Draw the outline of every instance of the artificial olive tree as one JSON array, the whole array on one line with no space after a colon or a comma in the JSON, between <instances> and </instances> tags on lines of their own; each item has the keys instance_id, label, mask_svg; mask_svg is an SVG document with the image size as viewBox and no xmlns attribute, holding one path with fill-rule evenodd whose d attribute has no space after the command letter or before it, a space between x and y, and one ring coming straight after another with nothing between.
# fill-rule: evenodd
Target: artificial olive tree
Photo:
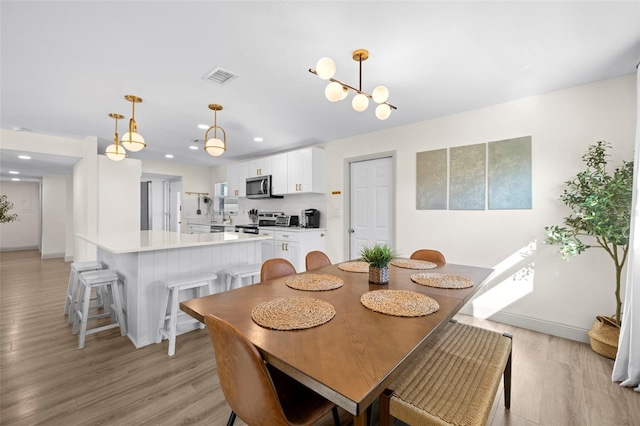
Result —
<instances>
[{"instance_id":1,"label":"artificial olive tree","mask_svg":"<svg viewBox=\"0 0 640 426\"><path fill-rule=\"evenodd\" d=\"M581 158L586 164L586 169L578 173L574 179L566 182L567 186L560 199L572 210L572 214L565 218L563 227L557 226L546 227L546 242L550 244L560 244L561 259L568 260L592 247L603 248L612 259L615 265L616 286L615 290L616 304L616 311L614 319L619 326L621 322L621 300L620 291L622 270L627 259L630 230L630 218L633 182L633 162L624 162L611 173L607 169L607 151L612 145L604 140L589 146L587 153ZM580 237L590 237L590 243L584 242Z\"/></svg>"}]
</instances>

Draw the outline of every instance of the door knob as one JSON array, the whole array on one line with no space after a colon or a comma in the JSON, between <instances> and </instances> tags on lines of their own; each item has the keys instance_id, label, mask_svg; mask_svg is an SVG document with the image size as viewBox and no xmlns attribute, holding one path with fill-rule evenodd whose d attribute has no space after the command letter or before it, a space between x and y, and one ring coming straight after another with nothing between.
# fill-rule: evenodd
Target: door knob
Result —
<instances>
[{"instance_id":1,"label":"door knob","mask_svg":"<svg viewBox=\"0 0 640 426\"><path fill-rule=\"evenodd\" d=\"M348 231L348 233L352 234L353 233L356 231L352 228L349 228Z\"/></svg>"}]
</instances>

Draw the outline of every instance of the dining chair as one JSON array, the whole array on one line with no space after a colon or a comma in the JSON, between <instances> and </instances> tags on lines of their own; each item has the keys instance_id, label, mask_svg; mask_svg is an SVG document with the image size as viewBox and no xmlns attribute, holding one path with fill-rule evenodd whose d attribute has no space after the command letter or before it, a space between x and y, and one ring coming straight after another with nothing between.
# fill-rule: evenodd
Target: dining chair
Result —
<instances>
[{"instance_id":1,"label":"dining chair","mask_svg":"<svg viewBox=\"0 0 640 426\"><path fill-rule=\"evenodd\" d=\"M254 345L231 324L211 314L206 314L205 321L214 349L218 376L223 393L232 411L226 426L233 426L236 416L250 426L259 425L312 425L332 410L335 426L340 426L337 406L295 380L266 363Z\"/></svg>"},{"instance_id":2,"label":"dining chair","mask_svg":"<svg viewBox=\"0 0 640 426\"><path fill-rule=\"evenodd\" d=\"M260 276L260 280L264 281L294 274L296 274L295 268L288 260L281 258L275 258L266 260L262 265Z\"/></svg>"},{"instance_id":3,"label":"dining chair","mask_svg":"<svg viewBox=\"0 0 640 426\"><path fill-rule=\"evenodd\" d=\"M331 261L325 253L321 251L310 251L306 256L305 260L306 266L306 270L308 271L322 268L323 267L331 265Z\"/></svg>"},{"instance_id":4,"label":"dining chair","mask_svg":"<svg viewBox=\"0 0 640 426\"><path fill-rule=\"evenodd\" d=\"M444 255L440 252L436 250L426 249L421 249L414 252L410 257L410 259L419 260L429 261L434 263L438 266L443 266L446 262Z\"/></svg>"}]
</instances>

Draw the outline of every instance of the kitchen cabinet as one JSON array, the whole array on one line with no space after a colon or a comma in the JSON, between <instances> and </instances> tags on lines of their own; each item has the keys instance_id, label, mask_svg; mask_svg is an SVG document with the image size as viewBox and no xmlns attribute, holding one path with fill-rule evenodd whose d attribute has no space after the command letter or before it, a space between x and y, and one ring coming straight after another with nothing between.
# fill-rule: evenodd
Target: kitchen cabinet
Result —
<instances>
[{"instance_id":1,"label":"kitchen cabinet","mask_svg":"<svg viewBox=\"0 0 640 426\"><path fill-rule=\"evenodd\" d=\"M325 251L325 230L307 230L291 229L289 230L276 230L274 234L274 257L284 258L291 262L298 272L306 271L305 259L308 252L316 250Z\"/></svg>"},{"instance_id":2,"label":"kitchen cabinet","mask_svg":"<svg viewBox=\"0 0 640 426\"><path fill-rule=\"evenodd\" d=\"M264 157L249 161L248 170L248 177L266 176L272 174L272 157Z\"/></svg>"},{"instance_id":3,"label":"kitchen cabinet","mask_svg":"<svg viewBox=\"0 0 640 426\"><path fill-rule=\"evenodd\" d=\"M293 151L287 153L287 178L288 182L287 193L291 194L300 193L325 193L325 151L321 149L312 147L299 150Z\"/></svg>"},{"instance_id":4,"label":"kitchen cabinet","mask_svg":"<svg viewBox=\"0 0 640 426\"><path fill-rule=\"evenodd\" d=\"M288 188L288 154L286 153L271 156L272 193L275 195L282 195L287 194Z\"/></svg>"},{"instance_id":5,"label":"kitchen cabinet","mask_svg":"<svg viewBox=\"0 0 640 426\"><path fill-rule=\"evenodd\" d=\"M249 172L249 162L244 162L227 166L227 195L230 197L246 197L246 182Z\"/></svg>"},{"instance_id":6,"label":"kitchen cabinet","mask_svg":"<svg viewBox=\"0 0 640 426\"><path fill-rule=\"evenodd\" d=\"M262 258L262 262L272 258L279 257L275 256L274 247L274 242L273 238L269 240L265 240L261 241ZM268 236L273 237L275 232L271 230L267 230L259 229L259 236Z\"/></svg>"}]
</instances>

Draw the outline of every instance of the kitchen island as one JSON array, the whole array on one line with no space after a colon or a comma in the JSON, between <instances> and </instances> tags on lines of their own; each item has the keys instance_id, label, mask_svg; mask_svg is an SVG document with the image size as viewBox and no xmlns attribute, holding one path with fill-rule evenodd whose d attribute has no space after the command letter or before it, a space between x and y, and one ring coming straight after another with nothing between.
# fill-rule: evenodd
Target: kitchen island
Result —
<instances>
[{"instance_id":1,"label":"kitchen island","mask_svg":"<svg viewBox=\"0 0 640 426\"><path fill-rule=\"evenodd\" d=\"M123 306L125 313L128 336L137 349L155 342L164 288L162 281L196 273L213 272L219 275L215 283L216 292L225 290L223 277L221 273L227 266L232 265L261 263L261 241L272 237L240 233L183 234L165 231L141 231L137 233L100 235L90 235L78 234L79 238L97 247L97 258L104 266L117 272L120 280L124 285L123 293ZM197 297L194 289L192 297ZM189 299L187 294L183 299Z\"/></svg>"}]
</instances>

